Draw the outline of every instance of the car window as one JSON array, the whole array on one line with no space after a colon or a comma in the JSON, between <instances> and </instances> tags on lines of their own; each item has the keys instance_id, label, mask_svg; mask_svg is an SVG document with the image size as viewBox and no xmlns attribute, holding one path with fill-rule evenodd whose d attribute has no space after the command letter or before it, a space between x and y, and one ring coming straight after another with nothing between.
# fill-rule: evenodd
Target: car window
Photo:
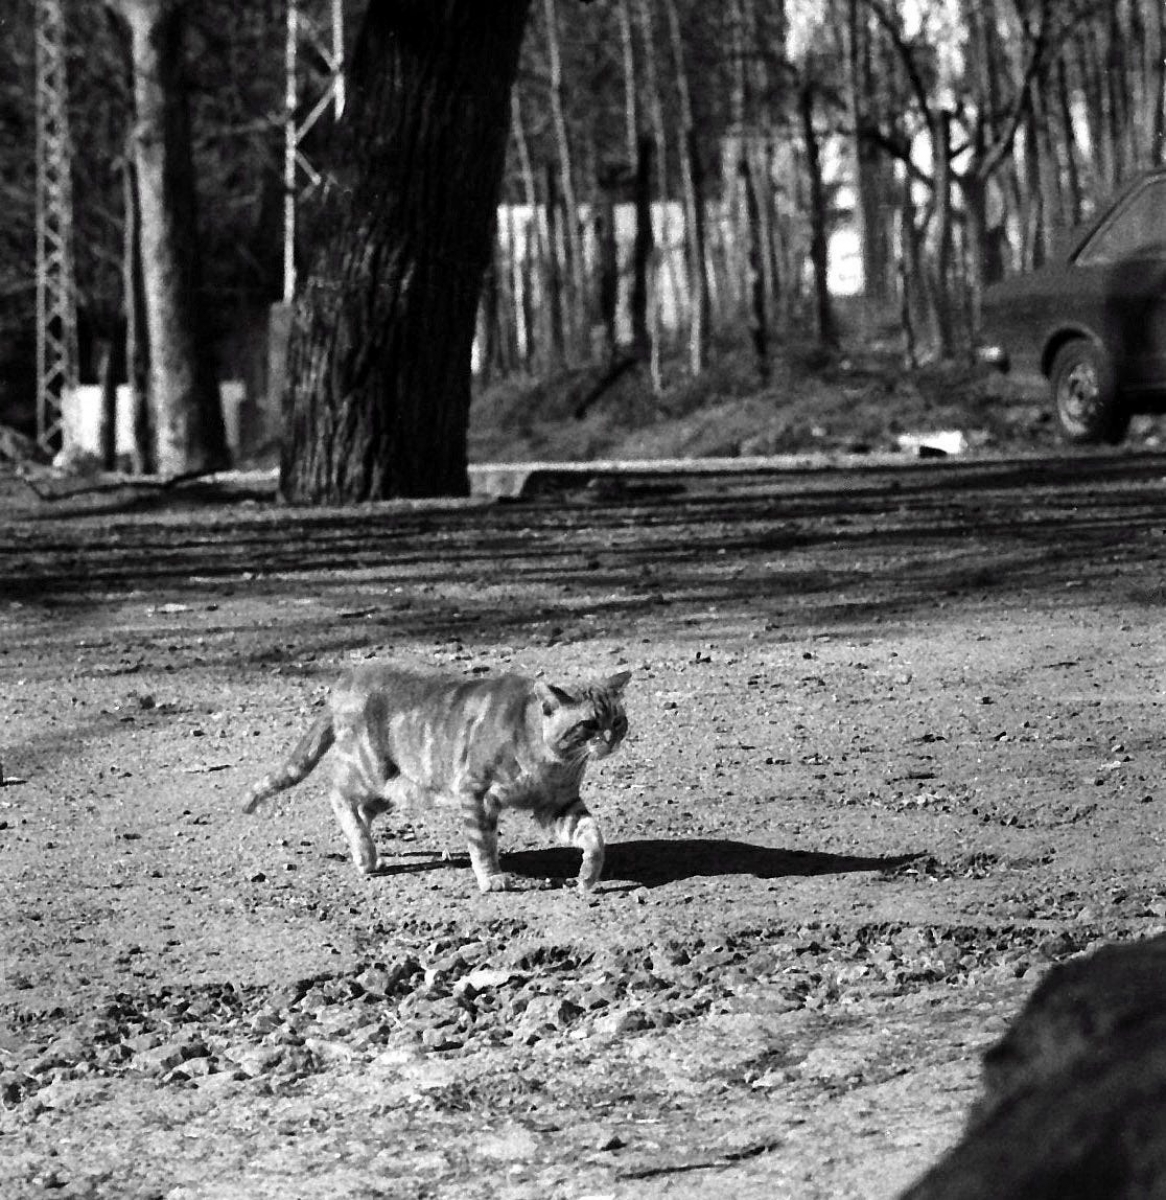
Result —
<instances>
[{"instance_id":1,"label":"car window","mask_svg":"<svg viewBox=\"0 0 1166 1200\"><path fill-rule=\"evenodd\" d=\"M1077 264L1086 266L1103 265L1140 255L1166 258L1166 180L1155 180L1140 189L1093 236L1077 256Z\"/></svg>"}]
</instances>

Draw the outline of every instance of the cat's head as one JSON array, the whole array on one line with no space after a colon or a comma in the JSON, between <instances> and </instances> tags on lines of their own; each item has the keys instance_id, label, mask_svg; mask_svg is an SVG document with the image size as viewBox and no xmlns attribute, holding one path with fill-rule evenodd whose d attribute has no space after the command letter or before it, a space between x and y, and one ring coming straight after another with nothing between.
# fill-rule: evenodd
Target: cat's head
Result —
<instances>
[{"instance_id":1,"label":"cat's head","mask_svg":"<svg viewBox=\"0 0 1166 1200\"><path fill-rule=\"evenodd\" d=\"M632 674L628 671L622 671L608 678L581 685L563 686L541 683L536 684L536 695L541 705L544 740L555 755L565 761L579 761L590 758L602 758L616 751L628 732L628 723L623 702L623 691Z\"/></svg>"}]
</instances>

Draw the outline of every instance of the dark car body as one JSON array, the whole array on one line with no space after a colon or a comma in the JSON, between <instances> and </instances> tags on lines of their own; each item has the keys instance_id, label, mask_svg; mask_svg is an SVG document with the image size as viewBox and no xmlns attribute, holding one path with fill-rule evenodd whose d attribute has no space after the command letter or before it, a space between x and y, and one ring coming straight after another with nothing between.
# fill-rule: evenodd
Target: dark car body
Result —
<instances>
[{"instance_id":1,"label":"dark car body","mask_svg":"<svg viewBox=\"0 0 1166 1200\"><path fill-rule=\"evenodd\" d=\"M1061 253L1036 271L1011 277L984 290L981 358L1001 369L1049 380L1065 434L1078 441L1120 441L1133 411L1166 411L1166 168L1144 173L1099 210L1095 218L1065 239Z\"/></svg>"}]
</instances>

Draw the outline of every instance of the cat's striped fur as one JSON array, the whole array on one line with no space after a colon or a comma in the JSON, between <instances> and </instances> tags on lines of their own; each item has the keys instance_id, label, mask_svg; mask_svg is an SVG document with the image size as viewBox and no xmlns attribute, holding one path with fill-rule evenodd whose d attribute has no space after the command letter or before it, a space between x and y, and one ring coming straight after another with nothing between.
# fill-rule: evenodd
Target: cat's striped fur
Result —
<instances>
[{"instance_id":1,"label":"cat's striped fur","mask_svg":"<svg viewBox=\"0 0 1166 1200\"><path fill-rule=\"evenodd\" d=\"M578 794L586 764L614 752L628 732L622 697L630 672L579 686L554 686L512 674L474 679L418 673L371 661L346 673L332 690L326 707L283 764L252 787L244 810L250 813L264 799L301 781L333 747L335 763L331 802L358 869L367 874L377 867L377 852L369 829L375 815L418 801L455 804L460 808L473 869L482 892L508 889L512 883L499 866L497 828L501 809L526 811L562 844L575 846L584 853L577 883L586 891L600 879L604 858L604 837Z\"/></svg>"}]
</instances>

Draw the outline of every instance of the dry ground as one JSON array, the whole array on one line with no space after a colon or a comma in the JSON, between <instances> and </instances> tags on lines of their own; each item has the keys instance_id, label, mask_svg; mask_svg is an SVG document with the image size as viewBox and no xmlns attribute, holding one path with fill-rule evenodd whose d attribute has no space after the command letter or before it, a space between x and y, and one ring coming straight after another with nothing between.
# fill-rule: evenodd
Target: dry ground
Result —
<instances>
[{"instance_id":1,"label":"dry ground","mask_svg":"<svg viewBox=\"0 0 1166 1200\"><path fill-rule=\"evenodd\" d=\"M13 506L0 521L0 763L0 1193L2 1197L563 1197L893 1197L956 1137L976 1086L977 1061L1048 965L1100 940L1141 936L1166 926L1162 788L1166 457L1129 454L595 486L515 504L383 505L350 512L281 510L260 501L218 505L190 491L166 504ZM502 827L522 891L482 897L441 820L383 824L384 874L358 878L325 803L323 771L251 819L238 811L246 786L286 751L342 663L375 652L464 672L513 668L563 679L627 664L632 735L623 752L594 771L587 790L612 846L606 880L588 902L562 885L575 863L516 820Z\"/></svg>"}]
</instances>

